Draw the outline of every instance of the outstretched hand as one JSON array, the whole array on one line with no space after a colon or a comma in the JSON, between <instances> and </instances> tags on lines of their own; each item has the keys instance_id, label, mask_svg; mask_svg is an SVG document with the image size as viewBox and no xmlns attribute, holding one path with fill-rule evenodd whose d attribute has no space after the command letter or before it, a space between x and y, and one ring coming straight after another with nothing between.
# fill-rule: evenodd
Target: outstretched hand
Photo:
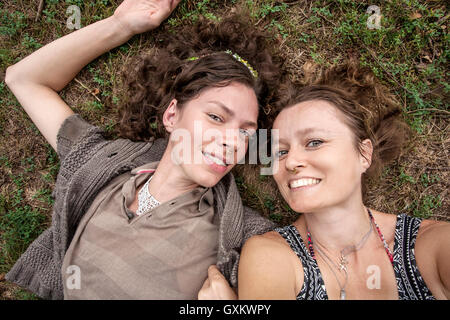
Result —
<instances>
[{"instance_id":1,"label":"outstretched hand","mask_svg":"<svg viewBox=\"0 0 450 320\"><path fill-rule=\"evenodd\" d=\"M117 8L114 13L113 17L117 19L120 24L129 32L133 34L139 34L156 28L169 16L181 1L182 0L124 0Z\"/></svg>"},{"instance_id":2,"label":"outstretched hand","mask_svg":"<svg viewBox=\"0 0 450 320\"><path fill-rule=\"evenodd\" d=\"M201 289L198 294L198 300L237 300L237 295L230 286L228 282L222 274L215 265L211 265L208 269L208 277L205 281Z\"/></svg>"}]
</instances>

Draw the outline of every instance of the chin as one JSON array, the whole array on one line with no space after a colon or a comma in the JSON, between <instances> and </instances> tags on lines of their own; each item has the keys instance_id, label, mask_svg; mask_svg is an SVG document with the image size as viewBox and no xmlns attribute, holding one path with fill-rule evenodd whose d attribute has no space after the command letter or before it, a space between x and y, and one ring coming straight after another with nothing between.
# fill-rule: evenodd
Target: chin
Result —
<instances>
[{"instance_id":1,"label":"chin","mask_svg":"<svg viewBox=\"0 0 450 320\"><path fill-rule=\"evenodd\" d=\"M208 172L205 172L205 173L196 177L192 177L194 178L193 180L199 185L203 187L214 187L220 181L223 176L217 176Z\"/></svg>"},{"instance_id":2,"label":"chin","mask_svg":"<svg viewBox=\"0 0 450 320\"><path fill-rule=\"evenodd\" d=\"M216 179L203 179L197 182L200 186L205 187L206 187L210 188L215 186L220 180Z\"/></svg>"},{"instance_id":3,"label":"chin","mask_svg":"<svg viewBox=\"0 0 450 320\"><path fill-rule=\"evenodd\" d=\"M313 212L321 208L320 207L320 206L314 204L310 204L303 202L304 203L297 201L293 203L288 203L291 209L298 213L302 213Z\"/></svg>"}]
</instances>

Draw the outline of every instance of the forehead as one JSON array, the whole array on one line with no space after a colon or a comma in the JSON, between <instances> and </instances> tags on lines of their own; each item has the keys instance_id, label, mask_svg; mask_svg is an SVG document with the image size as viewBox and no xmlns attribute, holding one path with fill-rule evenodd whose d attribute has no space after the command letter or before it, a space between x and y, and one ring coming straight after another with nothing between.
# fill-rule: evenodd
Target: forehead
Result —
<instances>
[{"instance_id":1,"label":"forehead","mask_svg":"<svg viewBox=\"0 0 450 320\"><path fill-rule=\"evenodd\" d=\"M241 83L233 82L226 86L220 87L213 87L207 88L201 91L200 95L191 101L196 104L200 103L204 107L209 106L218 110L222 110L227 109L231 111L229 114L233 113L235 117L245 120L250 118L256 120L258 116L258 103L256 95L253 89Z\"/></svg>"},{"instance_id":2,"label":"forehead","mask_svg":"<svg viewBox=\"0 0 450 320\"><path fill-rule=\"evenodd\" d=\"M326 101L318 100L314 100L312 101L305 101L282 110L276 118L273 125L273 129L278 129L280 133L280 137L298 131L303 131L306 129L311 129L307 132L312 132L311 128L321 132L338 133L351 133L350 128L345 123L343 113L330 103Z\"/></svg>"},{"instance_id":3,"label":"forehead","mask_svg":"<svg viewBox=\"0 0 450 320\"><path fill-rule=\"evenodd\" d=\"M251 102L257 104L257 100L256 95L253 89L243 84L237 82L233 82L225 86L213 87L204 88L198 98L204 99L208 99L220 96L221 97L227 100L246 101Z\"/></svg>"}]
</instances>

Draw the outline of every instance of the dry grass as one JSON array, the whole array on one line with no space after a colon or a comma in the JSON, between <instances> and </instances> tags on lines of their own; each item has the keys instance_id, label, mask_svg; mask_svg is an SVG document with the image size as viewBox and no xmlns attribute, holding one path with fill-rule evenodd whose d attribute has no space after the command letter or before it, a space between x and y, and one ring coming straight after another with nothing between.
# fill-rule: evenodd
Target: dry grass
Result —
<instances>
[{"instance_id":1,"label":"dry grass","mask_svg":"<svg viewBox=\"0 0 450 320\"><path fill-rule=\"evenodd\" d=\"M384 13L383 28L394 28L388 33L369 31L355 25L349 30L346 25L358 20L354 13L364 16L366 5L356 1L241 1L237 2L247 6L255 23L260 27L275 30L278 40L278 50L287 60L287 70L292 80L300 83L308 76L351 57L357 57L361 63L370 67L381 81L390 87L404 106L404 116L415 132L405 154L385 170L380 180L371 182L366 201L367 205L381 211L393 213L405 212L419 217L449 221L450 215L448 195L449 177L449 126L447 69L448 47L448 12L444 1L412 1L410 7L401 0L396 11L390 5L379 3ZM53 189L58 167L56 155L22 109L2 81L0 90L0 241L0 299L29 299L33 297L13 284L2 282L1 278L27 246L50 222L52 202L48 195ZM113 50L90 63L60 94L67 103L87 120L108 130L113 138L117 115L116 111L124 92L120 79L121 69L135 55L152 48L155 32L134 37L128 44ZM3 80L6 67L22 59L37 48L71 32L65 27L67 2L48 1L40 20L34 23L38 3L20 0L14 3L1 3L0 9L0 80ZM238 166L234 170L244 203L257 209L264 215L281 224L291 223L298 215L290 210L280 195L271 176L260 176L257 166ZM158 32L168 32L194 20L201 13L213 19L223 16L234 9L234 1L197 1L187 0ZM4 217L16 208L23 208L39 225L28 229L28 239L7 238L5 230L10 230ZM85 2L83 14L83 26L110 15L119 1L109 1L105 7L102 1ZM396 47L387 40L394 31L408 31L410 24L416 24L418 38L398 36L401 41ZM417 11L422 13L423 21L416 19L408 22L407 16ZM443 15L435 14L436 10L443 10ZM41 221L38 214L45 218Z\"/></svg>"}]
</instances>

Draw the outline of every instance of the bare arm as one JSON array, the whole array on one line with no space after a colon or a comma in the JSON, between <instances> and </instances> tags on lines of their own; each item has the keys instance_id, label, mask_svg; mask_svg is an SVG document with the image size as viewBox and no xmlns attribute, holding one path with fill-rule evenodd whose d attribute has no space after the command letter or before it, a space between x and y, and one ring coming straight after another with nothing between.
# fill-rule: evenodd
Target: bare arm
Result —
<instances>
[{"instance_id":1,"label":"bare arm","mask_svg":"<svg viewBox=\"0 0 450 320\"><path fill-rule=\"evenodd\" d=\"M294 269L290 263L284 247L270 239L264 238L264 236L252 236L245 244L242 250L239 266L238 281L238 293L239 299L244 300L262 299L267 300L291 300L296 298L295 287L295 281L296 281Z\"/></svg>"},{"instance_id":2,"label":"bare arm","mask_svg":"<svg viewBox=\"0 0 450 320\"><path fill-rule=\"evenodd\" d=\"M16 97L29 116L53 148L56 150L56 137L59 129L64 120L73 113L70 107L59 97L58 92L64 88L79 72L85 66L91 61L108 51L126 42L135 34L153 29L159 25L173 10L179 2L174 0L125 0L116 10L113 16L92 24L56 40L41 48L14 65L9 67L6 72L5 82Z\"/></svg>"},{"instance_id":3,"label":"bare arm","mask_svg":"<svg viewBox=\"0 0 450 320\"><path fill-rule=\"evenodd\" d=\"M273 300L282 299L286 300L291 299L296 299L295 284L296 280L294 266L289 262L286 247L281 245L266 233L265 235L252 237L244 244L239 262L238 281L238 291L239 295L238 297L225 278L220 272L215 265L210 266L208 270L208 277L205 281L198 295L199 300L252 300L256 299Z\"/></svg>"},{"instance_id":4,"label":"bare arm","mask_svg":"<svg viewBox=\"0 0 450 320\"><path fill-rule=\"evenodd\" d=\"M60 97L57 92L63 89L76 75L82 68L97 57L128 40L132 36L122 30L113 17L109 17L81 29L56 40L41 48L14 65L7 69L5 81L24 109L52 147L56 150L56 139L57 133L63 121L74 112Z\"/></svg>"},{"instance_id":5,"label":"bare arm","mask_svg":"<svg viewBox=\"0 0 450 320\"><path fill-rule=\"evenodd\" d=\"M436 258L437 262L439 277L441 281L444 293L447 299L450 299L450 223L445 223L436 228L436 232L438 239L437 241L440 243Z\"/></svg>"},{"instance_id":6,"label":"bare arm","mask_svg":"<svg viewBox=\"0 0 450 320\"><path fill-rule=\"evenodd\" d=\"M425 220L419 230L415 247L416 258L419 269L427 285L437 299L450 299L450 223Z\"/></svg>"}]
</instances>

